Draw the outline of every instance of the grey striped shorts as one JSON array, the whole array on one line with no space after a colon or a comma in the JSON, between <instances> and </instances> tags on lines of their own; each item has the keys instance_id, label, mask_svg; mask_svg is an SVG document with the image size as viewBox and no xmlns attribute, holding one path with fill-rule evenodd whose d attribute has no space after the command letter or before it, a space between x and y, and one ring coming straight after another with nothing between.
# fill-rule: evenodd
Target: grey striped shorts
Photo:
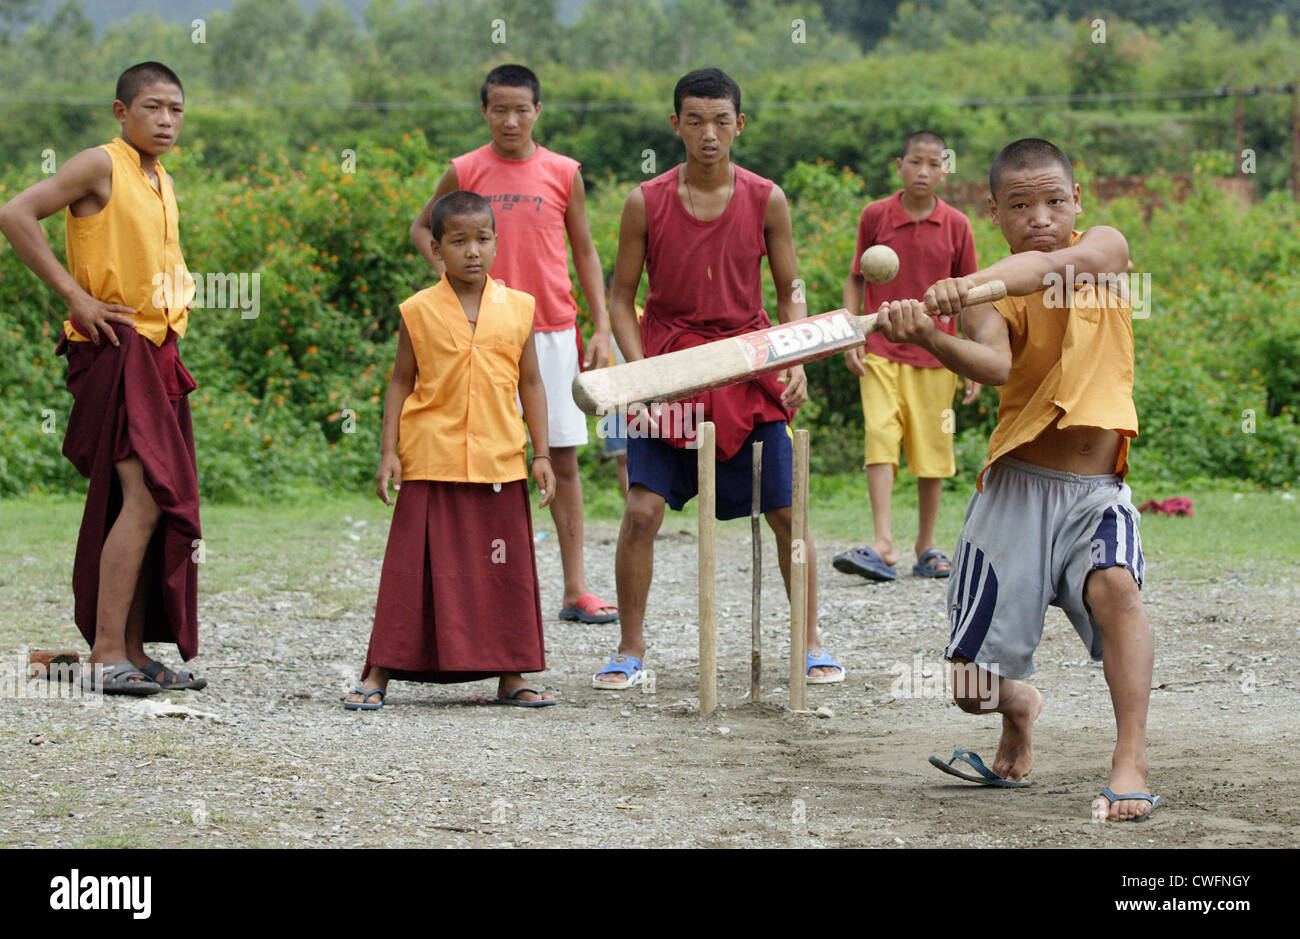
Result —
<instances>
[{"instance_id":1,"label":"grey striped shorts","mask_svg":"<svg viewBox=\"0 0 1300 939\"><path fill-rule=\"evenodd\" d=\"M986 471L983 490L971 498L956 550L947 592L951 631L944 658L969 660L1005 678L1024 678L1034 673L1033 654L1042 636L1046 607L1057 606L1065 612L1094 660L1101 659L1102 634L1083 597L1087 576L1094 570L1118 566L1126 568L1141 587L1144 571L1137 510L1132 505L1130 488L1115 474L1086 476L1054 470L1004 457Z\"/></svg>"}]
</instances>

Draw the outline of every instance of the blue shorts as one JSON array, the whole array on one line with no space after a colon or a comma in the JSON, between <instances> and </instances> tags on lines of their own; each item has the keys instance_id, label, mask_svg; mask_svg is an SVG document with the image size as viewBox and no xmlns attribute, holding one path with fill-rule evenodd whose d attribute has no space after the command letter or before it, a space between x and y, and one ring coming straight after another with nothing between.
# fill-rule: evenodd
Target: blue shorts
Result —
<instances>
[{"instance_id":1,"label":"blue shorts","mask_svg":"<svg viewBox=\"0 0 1300 939\"><path fill-rule=\"evenodd\" d=\"M763 513L791 505L792 444L784 420L757 424L740 449L731 459L718 462L716 468L716 518L722 520L746 517L751 513L752 489L752 444L761 440L764 444L762 458L761 507ZM656 438L633 436L628 439L628 486L640 485L663 497L672 510L679 511L698 493L698 450L673 447Z\"/></svg>"}]
</instances>

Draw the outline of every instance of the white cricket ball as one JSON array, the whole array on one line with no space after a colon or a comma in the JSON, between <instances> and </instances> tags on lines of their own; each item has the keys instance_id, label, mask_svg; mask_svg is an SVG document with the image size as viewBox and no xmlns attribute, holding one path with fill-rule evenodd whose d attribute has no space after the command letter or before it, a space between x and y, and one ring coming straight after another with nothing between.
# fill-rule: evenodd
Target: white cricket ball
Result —
<instances>
[{"instance_id":1,"label":"white cricket ball","mask_svg":"<svg viewBox=\"0 0 1300 939\"><path fill-rule=\"evenodd\" d=\"M890 247L880 244L869 247L862 255L860 261L860 268L865 279L873 283L884 283L890 281L898 274L900 263L897 255Z\"/></svg>"}]
</instances>

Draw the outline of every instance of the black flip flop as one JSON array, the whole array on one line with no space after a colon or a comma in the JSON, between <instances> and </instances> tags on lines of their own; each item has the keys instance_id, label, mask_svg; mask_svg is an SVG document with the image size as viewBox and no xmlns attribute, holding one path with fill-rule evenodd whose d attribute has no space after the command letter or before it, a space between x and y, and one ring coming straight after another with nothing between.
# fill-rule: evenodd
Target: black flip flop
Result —
<instances>
[{"instance_id":1,"label":"black flip flop","mask_svg":"<svg viewBox=\"0 0 1300 939\"><path fill-rule=\"evenodd\" d=\"M154 660L139 670L154 682L163 690L201 690L207 686L207 679L196 675L188 670L177 671L169 668L159 661Z\"/></svg>"}]
</instances>

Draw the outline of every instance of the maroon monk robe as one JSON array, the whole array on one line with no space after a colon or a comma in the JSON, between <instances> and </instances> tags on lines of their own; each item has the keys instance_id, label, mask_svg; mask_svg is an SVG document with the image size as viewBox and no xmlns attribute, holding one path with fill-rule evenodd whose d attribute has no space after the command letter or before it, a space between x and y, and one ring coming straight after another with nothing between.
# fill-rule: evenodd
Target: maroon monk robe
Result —
<instances>
[{"instance_id":1,"label":"maroon monk robe","mask_svg":"<svg viewBox=\"0 0 1300 939\"><path fill-rule=\"evenodd\" d=\"M112 324L121 346L60 340L56 354L68 356L67 386L74 399L62 452L90 484L76 551L73 578L76 624L92 646L96 635L101 553L106 538L122 506L122 495L114 464L134 454L140 460L149 490L162 513L142 566L141 576L150 577L143 637L146 642L174 642L186 662L198 652L197 565L193 557L201 539L196 460L188 395L197 385L179 358L174 332L159 348L127 326Z\"/></svg>"},{"instance_id":2,"label":"maroon monk robe","mask_svg":"<svg viewBox=\"0 0 1300 939\"><path fill-rule=\"evenodd\" d=\"M389 669L393 679L440 683L471 681L511 672L539 672L545 670L545 648L527 480L501 483L499 492L493 484L405 480L399 490L384 558L374 620L363 680L373 666Z\"/></svg>"}]
</instances>

